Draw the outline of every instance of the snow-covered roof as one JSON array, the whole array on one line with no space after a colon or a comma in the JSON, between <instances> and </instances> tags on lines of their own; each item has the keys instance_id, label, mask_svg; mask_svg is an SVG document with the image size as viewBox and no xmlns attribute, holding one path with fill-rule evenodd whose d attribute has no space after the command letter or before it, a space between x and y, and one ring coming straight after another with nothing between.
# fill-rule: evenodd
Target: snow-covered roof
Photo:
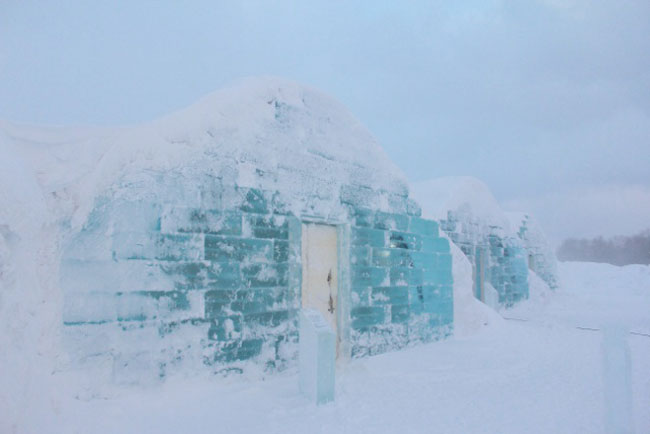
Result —
<instances>
[{"instance_id":1,"label":"snow-covered roof","mask_svg":"<svg viewBox=\"0 0 650 434\"><path fill-rule=\"evenodd\" d=\"M444 177L413 183L411 188L414 198L419 201L424 216L431 219L442 220L447 219L448 211L462 212L470 214L485 224L499 227L509 232L510 228L509 220L486 185L481 181L473 177L463 176L461 177Z\"/></svg>"},{"instance_id":2,"label":"snow-covered roof","mask_svg":"<svg viewBox=\"0 0 650 434\"><path fill-rule=\"evenodd\" d=\"M312 189L322 197L338 196L342 184L371 186L375 189L404 195L408 188L404 175L390 160L371 134L342 104L314 89L281 78L251 78L238 81L203 98L191 106L156 120L138 126L113 128L63 128L23 126L0 121L0 132L13 143L27 166L31 167L43 191L47 193L65 190L67 198L77 202L69 205L70 209L89 209L88 201L112 186L125 176L144 172L181 170L219 176L229 172L237 185L285 191Z\"/></svg>"}]
</instances>

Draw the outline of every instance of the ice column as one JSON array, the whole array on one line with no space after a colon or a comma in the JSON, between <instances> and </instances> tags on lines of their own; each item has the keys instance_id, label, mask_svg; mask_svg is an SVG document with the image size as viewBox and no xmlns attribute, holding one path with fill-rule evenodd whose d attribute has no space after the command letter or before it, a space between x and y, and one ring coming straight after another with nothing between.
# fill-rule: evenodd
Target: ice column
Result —
<instances>
[{"instance_id":1,"label":"ice column","mask_svg":"<svg viewBox=\"0 0 650 434\"><path fill-rule=\"evenodd\" d=\"M603 327L603 373L606 414L606 432L610 434L625 434L633 432L632 421L632 397L630 355L627 340L627 331L623 326L615 324L608 324Z\"/></svg>"},{"instance_id":2,"label":"ice column","mask_svg":"<svg viewBox=\"0 0 650 434\"><path fill-rule=\"evenodd\" d=\"M330 326L320 313L314 309L303 309L300 314L299 349L299 384L301 392L317 404L323 404L334 400L335 384L335 356L336 352L335 335Z\"/></svg>"}]
</instances>

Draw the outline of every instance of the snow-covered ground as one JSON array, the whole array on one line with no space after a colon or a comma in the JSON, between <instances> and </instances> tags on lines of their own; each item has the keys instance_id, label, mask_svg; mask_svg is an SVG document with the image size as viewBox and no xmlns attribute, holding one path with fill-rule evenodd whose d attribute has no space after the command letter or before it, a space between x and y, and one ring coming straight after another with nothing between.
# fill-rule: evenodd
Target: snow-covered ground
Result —
<instances>
[{"instance_id":1,"label":"snow-covered ground","mask_svg":"<svg viewBox=\"0 0 650 434\"><path fill-rule=\"evenodd\" d=\"M50 376L36 402L27 402L15 428L15 432L62 433L259 433L368 433L389 432L412 433L430 432L451 433L605 433L605 405L602 368L602 333L594 329L614 323L622 324L638 334L630 334L628 339L631 355L634 423L637 434L650 431L650 335L650 314L650 266L615 267L603 264L564 263L559 266L563 287L554 294L533 294L532 301L502 314L514 319L494 322L477 333L407 350L354 361L338 368L336 403L318 407L312 405L299 395L296 372L286 372L263 380L242 378L236 375L224 378L172 379L161 385L144 389L116 388L102 391L101 396L90 399L79 394L80 374L55 374ZM0 431L11 428L0 423ZM3 394L20 392L3 390Z\"/></svg>"}]
</instances>

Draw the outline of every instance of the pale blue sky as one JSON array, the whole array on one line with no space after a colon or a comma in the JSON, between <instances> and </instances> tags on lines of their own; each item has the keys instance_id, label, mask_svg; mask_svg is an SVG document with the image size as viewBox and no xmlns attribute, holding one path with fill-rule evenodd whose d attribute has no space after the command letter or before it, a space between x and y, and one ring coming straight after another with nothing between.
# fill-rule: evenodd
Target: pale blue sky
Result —
<instances>
[{"instance_id":1,"label":"pale blue sky","mask_svg":"<svg viewBox=\"0 0 650 434\"><path fill-rule=\"evenodd\" d=\"M555 240L572 235L632 233L650 225L650 1L571 0L435 2L263 1L258 2L86 1L33 2L22 0L0 0L0 118L30 123L122 125L148 120L182 107L241 76L280 75L320 88L343 102L375 134L388 153L413 181L448 175L473 175L485 181L504 205L532 210Z\"/></svg>"}]
</instances>

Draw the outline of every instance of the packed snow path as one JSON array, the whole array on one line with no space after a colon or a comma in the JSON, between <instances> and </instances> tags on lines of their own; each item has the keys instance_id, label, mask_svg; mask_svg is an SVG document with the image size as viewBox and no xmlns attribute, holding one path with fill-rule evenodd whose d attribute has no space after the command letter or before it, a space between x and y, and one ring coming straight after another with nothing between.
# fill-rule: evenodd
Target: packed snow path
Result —
<instances>
[{"instance_id":1,"label":"packed snow path","mask_svg":"<svg viewBox=\"0 0 650 434\"><path fill-rule=\"evenodd\" d=\"M115 389L104 392L104 399L72 399L73 389L61 390L53 403L55 409L51 414L28 417L19 432L142 433L239 433L373 433L386 432L415 433L605 433L602 370L601 333L579 329L575 326L597 327L614 321L640 332L650 332L650 266L613 267L605 264L561 264L562 289L544 299L538 299L505 314L528 321L503 321L485 328L474 336L452 339L407 350L354 361L338 369L336 403L316 407L300 396L296 372L288 372L263 381L243 379L237 376L209 379L172 379L161 386L145 389ZM635 433L650 433L650 337L630 334Z\"/></svg>"}]
</instances>

